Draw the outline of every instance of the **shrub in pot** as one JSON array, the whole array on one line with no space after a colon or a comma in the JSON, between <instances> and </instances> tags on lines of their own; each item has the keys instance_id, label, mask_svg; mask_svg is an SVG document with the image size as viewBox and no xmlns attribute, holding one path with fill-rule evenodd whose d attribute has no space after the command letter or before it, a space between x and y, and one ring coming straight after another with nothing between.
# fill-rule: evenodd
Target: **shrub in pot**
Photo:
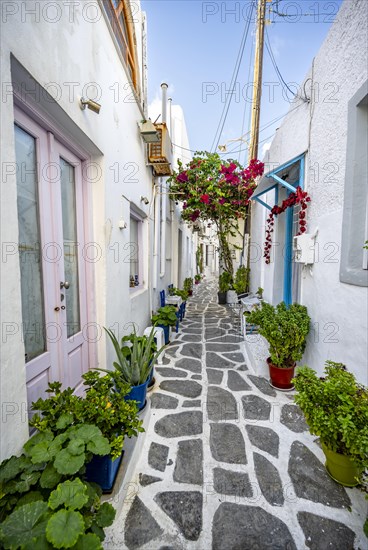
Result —
<instances>
[{"instance_id":1,"label":"shrub in pot","mask_svg":"<svg viewBox=\"0 0 368 550\"><path fill-rule=\"evenodd\" d=\"M249 292L249 279L250 269L245 267L246 266L240 266L237 270L235 275L235 279L233 285L234 289L238 295L243 294Z\"/></svg>"},{"instance_id":2,"label":"shrub in pot","mask_svg":"<svg viewBox=\"0 0 368 550\"><path fill-rule=\"evenodd\" d=\"M229 272L225 271L219 275L219 281L218 302L220 304L226 304L226 299L227 291L230 290L232 283L232 276Z\"/></svg>"},{"instance_id":3,"label":"shrub in pot","mask_svg":"<svg viewBox=\"0 0 368 550\"><path fill-rule=\"evenodd\" d=\"M191 278L187 278L184 280L183 287L185 291L187 291L189 296L192 296L193 292L193 279Z\"/></svg>"},{"instance_id":4,"label":"shrub in pot","mask_svg":"<svg viewBox=\"0 0 368 550\"><path fill-rule=\"evenodd\" d=\"M282 302L275 306L262 302L260 306L256 306L251 312L244 312L248 323L259 326L259 333L268 341L270 356L267 361L269 367L271 383L276 388L285 390L293 388L292 379L294 375L294 371L297 361L301 360L306 344L306 339L310 329L310 318L307 312L307 308L299 304L293 304L289 306Z\"/></svg>"},{"instance_id":5,"label":"shrub in pot","mask_svg":"<svg viewBox=\"0 0 368 550\"><path fill-rule=\"evenodd\" d=\"M332 478L344 485L353 486L358 484L361 473L368 468L368 389L357 382L353 374L347 371L345 365L326 360L324 377L319 377L314 370L306 366L297 369L294 381L296 392L295 401L299 406L304 414L311 433L319 436L326 459L326 468Z\"/></svg>"},{"instance_id":6,"label":"shrub in pot","mask_svg":"<svg viewBox=\"0 0 368 550\"><path fill-rule=\"evenodd\" d=\"M133 400L137 402L139 411L144 407L146 400L146 396L149 379L154 364L162 350L157 351L153 351L156 347L154 341L154 330L153 328L148 336L138 336L135 331L131 335L123 337L120 344L115 335L111 330L105 328L115 349L117 361L113 362L114 370L110 372L116 383L125 384L129 384L130 390L125 397L126 400Z\"/></svg>"},{"instance_id":7,"label":"shrub in pot","mask_svg":"<svg viewBox=\"0 0 368 550\"><path fill-rule=\"evenodd\" d=\"M182 301L182 305L181 303L179 310L180 318L181 321L185 316L186 308L186 303L189 296L189 294L187 290L183 289L182 290L174 287L172 290L172 294L181 297Z\"/></svg>"},{"instance_id":8,"label":"shrub in pot","mask_svg":"<svg viewBox=\"0 0 368 550\"><path fill-rule=\"evenodd\" d=\"M88 548L102 550L102 542L105 538L104 529L113 523L115 511L111 504L99 502L102 492L99 486L83 480L85 465L94 456L110 453L110 444L97 427L89 424L79 423L59 430L58 434L50 429L38 433L28 440L21 455L11 457L0 464L1 495L0 500L0 547L7 549L52 548Z\"/></svg>"},{"instance_id":9,"label":"shrub in pot","mask_svg":"<svg viewBox=\"0 0 368 550\"><path fill-rule=\"evenodd\" d=\"M153 315L151 321L153 325L156 325L164 329L165 339L165 344L169 344L170 340L170 326L175 326L178 321L176 308L172 305L167 305L158 309L156 314Z\"/></svg>"},{"instance_id":10,"label":"shrub in pot","mask_svg":"<svg viewBox=\"0 0 368 550\"><path fill-rule=\"evenodd\" d=\"M196 274L194 278L195 282L196 285L200 283L202 276L200 274Z\"/></svg>"}]
</instances>

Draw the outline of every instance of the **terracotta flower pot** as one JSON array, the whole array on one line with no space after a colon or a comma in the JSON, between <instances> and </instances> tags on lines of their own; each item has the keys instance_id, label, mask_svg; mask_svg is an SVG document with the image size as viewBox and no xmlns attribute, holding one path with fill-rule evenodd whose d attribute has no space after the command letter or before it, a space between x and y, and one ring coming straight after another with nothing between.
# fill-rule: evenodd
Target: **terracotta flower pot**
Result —
<instances>
[{"instance_id":1,"label":"terracotta flower pot","mask_svg":"<svg viewBox=\"0 0 368 550\"><path fill-rule=\"evenodd\" d=\"M326 459L325 467L330 477L342 485L349 487L355 487L360 482L355 478L359 478L360 472L357 466L350 457L333 451L327 448L325 444L321 442L322 449L325 455Z\"/></svg>"},{"instance_id":2,"label":"terracotta flower pot","mask_svg":"<svg viewBox=\"0 0 368 550\"><path fill-rule=\"evenodd\" d=\"M270 377L272 385L276 388L284 390L293 389L294 386L291 381L294 377L295 365L291 367L284 368L275 366L271 361L270 356L267 361L269 368Z\"/></svg>"}]
</instances>

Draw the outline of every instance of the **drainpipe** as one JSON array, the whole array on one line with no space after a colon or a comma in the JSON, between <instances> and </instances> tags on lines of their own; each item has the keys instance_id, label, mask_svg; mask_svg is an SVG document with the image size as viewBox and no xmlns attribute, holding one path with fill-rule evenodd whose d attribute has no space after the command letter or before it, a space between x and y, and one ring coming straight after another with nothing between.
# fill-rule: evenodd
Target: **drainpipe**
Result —
<instances>
[{"instance_id":1,"label":"drainpipe","mask_svg":"<svg viewBox=\"0 0 368 550\"><path fill-rule=\"evenodd\" d=\"M162 177L161 179L160 191L161 193L161 231L160 264L160 278L163 278L165 276L166 262L166 246L165 248L166 240L166 215L167 199L166 186L164 182Z\"/></svg>"},{"instance_id":2,"label":"drainpipe","mask_svg":"<svg viewBox=\"0 0 368 550\"><path fill-rule=\"evenodd\" d=\"M168 86L167 84L163 82L161 85L162 95L162 110L161 117L162 123L166 123L167 121L167 94Z\"/></svg>"},{"instance_id":3,"label":"drainpipe","mask_svg":"<svg viewBox=\"0 0 368 550\"><path fill-rule=\"evenodd\" d=\"M168 99L169 105L169 124L168 128L169 134L171 138L171 140L173 140L172 131L172 98L170 98Z\"/></svg>"},{"instance_id":4,"label":"drainpipe","mask_svg":"<svg viewBox=\"0 0 368 550\"><path fill-rule=\"evenodd\" d=\"M160 216L160 194L159 192L160 188L158 180L156 178L154 186L154 240L153 263L153 288L157 290L158 284L158 268L159 246L160 224L161 223Z\"/></svg>"}]
</instances>

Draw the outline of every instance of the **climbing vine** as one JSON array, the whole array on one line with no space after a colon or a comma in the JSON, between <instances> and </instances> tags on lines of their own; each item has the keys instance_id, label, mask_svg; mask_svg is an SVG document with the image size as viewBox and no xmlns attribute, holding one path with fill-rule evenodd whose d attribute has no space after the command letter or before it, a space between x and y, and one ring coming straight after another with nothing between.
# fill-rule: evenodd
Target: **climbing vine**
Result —
<instances>
[{"instance_id":1,"label":"climbing vine","mask_svg":"<svg viewBox=\"0 0 368 550\"><path fill-rule=\"evenodd\" d=\"M272 234L274 229L275 217L276 216L286 211L287 208L292 207L296 205L300 205L299 218L299 227L298 236L306 232L306 212L308 204L311 200L307 192L303 191L299 185L294 192L290 193L287 199L282 202L281 206L275 205L270 212L266 224L266 237L264 247L264 256L266 264L270 263L271 259L270 255L272 246Z\"/></svg>"}]
</instances>

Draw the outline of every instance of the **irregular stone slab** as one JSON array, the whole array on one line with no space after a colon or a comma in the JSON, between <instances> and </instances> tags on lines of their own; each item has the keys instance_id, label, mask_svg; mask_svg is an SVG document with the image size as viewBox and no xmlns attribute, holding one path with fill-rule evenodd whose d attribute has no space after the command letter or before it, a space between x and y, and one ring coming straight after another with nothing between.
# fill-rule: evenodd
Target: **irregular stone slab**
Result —
<instances>
[{"instance_id":1,"label":"irregular stone slab","mask_svg":"<svg viewBox=\"0 0 368 550\"><path fill-rule=\"evenodd\" d=\"M230 390L235 391L247 391L252 390L252 389L248 383L244 380L244 378L235 371L230 370L228 373L228 386Z\"/></svg>"},{"instance_id":2,"label":"irregular stone slab","mask_svg":"<svg viewBox=\"0 0 368 550\"><path fill-rule=\"evenodd\" d=\"M180 531L187 540L195 541L199 538L202 528L202 506L203 502L202 493L195 491L182 491L174 492L174 491L157 493L154 499L166 514L173 520L180 530Z\"/></svg>"},{"instance_id":3,"label":"irregular stone slab","mask_svg":"<svg viewBox=\"0 0 368 550\"><path fill-rule=\"evenodd\" d=\"M206 343L206 349L207 351L218 352L231 351L235 351L239 350L239 345L229 344L210 343Z\"/></svg>"},{"instance_id":4,"label":"irregular stone slab","mask_svg":"<svg viewBox=\"0 0 368 550\"><path fill-rule=\"evenodd\" d=\"M308 430L308 426L306 422L303 414L298 405L287 404L282 407L281 416L280 420L287 428L296 433L300 433Z\"/></svg>"},{"instance_id":5,"label":"irregular stone slab","mask_svg":"<svg viewBox=\"0 0 368 550\"><path fill-rule=\"evenodd\" d=\"M213 472L214 474L214 490L223 495L233 495L239 497L252 497L253 493L248 474L244 473L227 470L220 468L215 468Z\"/></svg>"},{"instance_id":6,"label":"irregular stone slab","mask_svg":"<svg viewBox=\"0 0 368 550\"><path fill-rule=\"evenodd\" d=\"M208 386L207 407L207 413L209 420L216 421L221 421L238 419L238 409L236 401L233 395L228 391L216 386Z\"/></svg>"},{"instance_id":7,"label":"irregular stone slab","mask_svg":"<svg viewBox=\"0 0 368 550\"><path fill-rule=\"evenodd\" d=\"M202 335L194 334L185 334L187 335L183 335L181 339L184 342L201 342L202 338Z\"/></svg>"},{"instance_id":8,"label":"irregular stone slab","mask_svg":"<svg viewBox=\"0 0 368 550\"><path fill-rule=\"evenodd\" d=\"M175 356L176 353L179 348L179 346L170 346L166 349L165 353L166 353L171 356Z\"/></svg>"},{"instance_id":9,"label":"irregular stone slab","mask_svg":"<svg viewBox=\"0 0 368 550\"><path fill-rule=\"evenodd\" d=\"M180 413L168 415L157 421L154 428L155 432L160 436L170 438L197 435L201 434L203 429L203 419L202 412L198 411L186 411Z\"/></svg>"},{"instance_id":10,"label":"irregular stone slab","mask_svg":"<svg viewBox=\"0 0 368 550\"><path fill-rule=\"evenodd\" d=\"M297 515L298 521L305 535L305 546L313 550L345 550L354 548L355 533L347 526L339 522L306 512L299 512Z\"/></svg>"},{"instance_id":11,"label":"irregular stone slab","mask_svg":"<svg viewBox=\"0 0 368 550\"><path fill-rule=\"evenodd\" d=\"M163 359L163 364L166 365L170 364L171 360L169 358L165 357Z\"/></svg>"},{"instance_id":12,"label":"irregular stone slab","mask_svg":"<svg viewBox=\"0 0 368 550\"><path fill-rule=\"evenodd\" d=\"M201 362L198 360L191 358L184 358L179 360L175 363L175 367L180 369L187 370L194 373L201 373L202 369Z\"/></svg>"},{"instance_id":13,"label":"irregular stone slab","mask_svg":"<svg viewBox=\"0 0 368 550\"><path fill-rule=\"evenodd\" d=\"M178 369L172 368L155 367L155 370L161 375L168 378L183 378L187 377L188 373L184 371Z\"/></svg>"},{"instance_id":14,"label":"irregular stone slab","mask_svg":"<svg viewBox=\"0 0 368 550\"><path fill-rule=\"evenodd\" d=\"M246 428L251 443L260 449L267 452L273 456L277 458L279 453L279 437L276 432L269 428L250 425L247 425Z\"/></svg>"},{"instance_id":15,"label":"irregular stone slab","mask_svg":"<svg viewBox=\"0 0 368 550\"><path fill-rule=\"evenodd\" d=\"M162 481L162 478L157 477L141 473L139 475L139 481L140 485L144 487L157 482Z\"/></svg>"},{"instance_id":16,"label":"irregular stone slab","mask_svg":"<svg viewBox=\"0 0 368 550\"><path fill-rule=\"evenodd\" d=\"M193 376L192 374L191 379L196 380L202 380L202 376L197 374L194 375Z\"/></svg>"},{"instance_id":17,"label":"irregular stone slab","mask_svg":"<svg viewBox=\"0 0 368 550\"><path fill-rule=\"evenodd\" d=\"M244 355L241 353L237 352L234 352L230 353L224 353L223 356L235 362L240 363L244 363L245 361Z\"/></svg>"},{"instance_id":18,"label":"irregular stone slab","mask_svg":"<svg viewBox=\"0 0 368 550\"><path fill-rule=\"evenodd\" d=\"M200 359L202 355L203 349L203 348L202 344L184 344L181 351L181 355L195 358Z\"/></svg>"},{"instance_id":19,"label":"irregular stone slab","mask_svg":"<svg viewBox=\"0 0 368 550\"><path fill-rule=\"evenodd\" d=\"M189 380L167 380L160 383L160 388L166 391L181 395L185 397L194 398L199 397L202 391L202 386L198 382Z\"/></svg>"},{"instance_id":20,"label":"irregular stone slab","mask_svg":"<svg viewBox=\"0 0 368 550\"><path fill-rule=\"evenodd\" d=\"M198 439L194 440L189 440L178 442L178 451L175 468L173 476L174 481L181 483L186 483L202 485L203 481L203 454L202 441Z\"/></svg>"},{"instance_id":21,"label":"irregular stone slab","mask_svg":"<svg viewBox=\"0 0 368 550\"><path fill-rule=\"evenodd\" d=\"M256 395L247 395L242 397L243 410L244 418L251 420L268 420L270 415L271 407L270 403L264 399Z\"/></svg>"},{"instance_id":22,"label":"irregular stone slab","mask_svg":"<svg viewBox=\"0 0 368 550\"><path fill-rule=\"evenodd\" d=\"M278 471L274 465L262 455L255 452L253 453L255 469L259 485L263 495L268 502L273 506L283 506L284 502L283 486Z\"/></svg>"},{"instance_id":23,"label":"irregular stone slab","mask_svg":"<svg viewBox=\"0 0 368 550\"><path fill-rule=\"evenodd\" d=\"M212 352L207 352L206 357L206 366L209 368L233 368L234 364L216 353Z\"/></svg>"},{"instance_id":24,"label":"irregular stone slab","mask_svg":"<svg viewBox=\"0 0 368 550\"><path fill-rule=\"evenodd\" d=\"M206 370L209 384L221 384L223 377L223 372L219 370L209 369Z\"/></svg>"},{"instance_id":25,"label":"irregular stone slab","mask_svg":"<svg viewBox=\"0 0 368 550\"><path fill-rule=\"evenodd\" d=\"M214 338L219 339L223 338L226 334L225 330L218 327L215 327L211 328L206 328L205 333L205 340L209 340L214 339Z\"/></svg>"},{"instance_id":26,"label":"irregular stone slab","mask_svg":"<svg viewBox=\"0 0 368 550\"><path fill-rule=\"evenodd\" d=\"M159 471L165 471L169 451L169 447L162 445L158 443L152 442L149 449L148 458L148 464L153 468Z\"/></svg>"},{"instance_id":27,"label":"irregular stone slab","mask_svg":"<svg viewBox=\"0 0 368 550\"><path fill-rule=\"evenodd\" d=\"M224 335L221 339L218 340L214 340L212 341L218 343L221 342L228 344L234 343L238 343L243 341L243 338L240 336L228 335Z\"/></svg>"},{"instance_id":28,"label":"irregular stone slab","mask_svg":"<svg viewBox=\"0 0 368 550\"><path fill-rule=\"evenodd\" d=\"M237 370L242 371L247 371L248 369L247 365L245 364L243 365L239 365L241 366L237 367Z\"/></svg>"},{"instance_id":29,"label":"irregular stone slab","mask_svg":"<svg viewBox=\"0 0 368 550\"><path fill-rule=\"evenodd\" d=\"M212 550L241 550L268 549L281 550L285 549L292 550L297 550L295 543L286 525L280 520L259 507L239 505L231 503L222 503L217 510L214 516L212 531Z\"/></svg>"},{"instance_id":30,"label":"irregular stone slab","mask_svg":"<svg viewBox=\"0 0 368 550\"><path fill-rule=\"evenodd\" d=\"M151 395L151 407L155 409L173 409L177 408L178 404L178 399L174 398L174 397L159 393L155 393Z\"/></svg>"},{"instance_id":31,"label":"irregular stone slab","mask_svg":"<svg viewBox=\"0 0 368 550\"><path fill-rule=\"evenodd\" d=\"M247 464L247 460L245 450L245 445L243 437L239 428L232 424L224 424L210 424L210 447L213 458L218 461L234 464Z\"/></svg>"},{"instance_id":32,"label":"irregular stone slab","mask_svg":"<svg viewBox=\"0 0 368 550\"><path fill-rule=\"evenodd\" d=\"M136 496L129 511L125 522L124 537L125 543L129 549L133 550L142 546L162 535L163 531L153 517L148 509L143 503L138 496Z\"/></svg>"},{"instance_id":33,"label":"irregular stone slab","mask_svg":"<svg viewBox=\"0 0 368 550\"><path fill-rule=\"evenodd\" d=\"M186 400L184 401L183 402L182 407L201 407L202 402L200 401L202 400Z\"/></svg>"},{"instance_id":34,"label":"irregular stone slab","mask_svg":"<svg viewBox=\"0 0 368 550\"><path fill-rule=\"evenodd\" d=\"M259 377L254 375L249 375L249 378L256 387L264 394L270 396L275 397L277 394L274 388L271 387L267 379L263 377Z\"/></svg>"},{"instance_id":35,"label":"irregular stone slab","mask_svg":"<svg viewBox=\"0 0 368 550\"><path fill-rule=\"evenodd\" d=\"M288 472L293 483L295 492L297 497L320 503L337 508L346 508L350 506L350 500L344 488L332 480L327 473L324 466L310 450L304 445L298 441L294 441L291 447Z\"/></svg>"}]
</instances>

